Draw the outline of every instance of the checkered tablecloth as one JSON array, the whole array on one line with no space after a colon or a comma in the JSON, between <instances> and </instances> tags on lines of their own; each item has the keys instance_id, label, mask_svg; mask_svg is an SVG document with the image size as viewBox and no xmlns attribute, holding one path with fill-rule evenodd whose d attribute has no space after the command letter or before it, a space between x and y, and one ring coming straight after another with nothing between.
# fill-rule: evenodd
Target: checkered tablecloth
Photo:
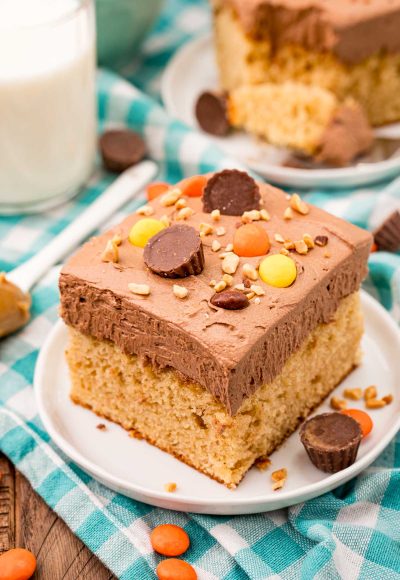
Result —
<instances>
[{"instance_id":1,"label":"checkered tablecloth","mask_svg":"<svg viewBox=\"0 0 400 580\"><path fill-rule=\"evenodd\" d=\"M160 557L151 550L148 532L157 524L170 522L182 525L189 533L193 544L184 557L196 567L200 580L294 579L348 579L383 580L400 579L400 438L392 442L375 464L353 481L318 499L283 510L261 515L241 517L217 517L169 512L133 501L111 491L88 476L73 464L54 446L38 418L32 388L33 372L38 350L57 319L58 297L56 282L57 272L53 271L33 290L33 321L22 331L0 343L0 447L26 476L37 491L94 553L120 578L126 580L151 580ZM100 129L111 123L122 123L142 133L148 142L151 154L160 164L160 178L174 182L183 176L223 167L229 161L205 139L168 117L156 101L161 70L174 50L185 40L208 27L209 19L204 1L169 0L157 27L144 46L142 56L124 73L152 97L134 89L119 77L100 71L98 81L99 119ZM0 270L8 271L34 254L87 206L113 179L99 169L84 192L65 206L38 216L0 218ZM310 192L307 199L364 227L372 227L389 205L400 207L400 185L383 192L382 187L354 192ZM400 255L377 253L372 256L366 288L400 320ZM121 217L136 207L142 200L137 198L121 212Z\"/></svg>"}]
</instances>

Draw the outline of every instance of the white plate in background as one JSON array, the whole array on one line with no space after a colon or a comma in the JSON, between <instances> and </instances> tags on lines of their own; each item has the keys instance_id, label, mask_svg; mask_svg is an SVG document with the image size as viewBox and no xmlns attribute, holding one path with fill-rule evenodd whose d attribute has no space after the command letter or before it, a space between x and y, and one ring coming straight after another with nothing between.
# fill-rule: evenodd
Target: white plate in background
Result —
<instances>
[{"instance_id":1,"label":"white plate in background","mask_svg":"<svg viewBox=\"0 0 400 580\"><path fill-rule=\"evenodd\" d=\"M313 170L284 167L280 165L287 156L287 151L263 143L252 136L243 132L236 131L225 137L219 138L208 134L209 138L229 155L275 184L298 188L341 188L363 186L394 177L400 173L400 148L395 158L380 162L356 165L351 167L334 169L317 169ZM206 36L191 41L182 47L169 62L162 79L162 98L167 111L170 115L184 122L191 127L197 127L194 111L196 100L203 91L218 88L218 76L212 37ZM400 122L377 130L377 136L385 137L400 138Z\"/></svg>"},{"instance_id":2,"label":"white plate in background","mask_svg":"<svg viewBox=\"0 0 400 580\"><path fill-rule=\"evenodd\" d=\"M262 473L256 468L251 469L237 489L231 490L189 467L172 456L143 441L131 438L124 429L71 402L69 397L70 383L64 354L67 344L67 330L62 321L57 322L41 350L35 372L34 385L41 419L53 440L65 454L85 471L110 488L132 498L153 505L175 510L212 514L244 514L268 511L296 504L323 494L348 481L370 465L389 443L400 428L400 331L390 316L376 300L363 292L362 300L366 321L366 333L363 341L364 363L335 390L339 396L345 387L365 387L376 383L381 394L393 394L394 402L383 409L370 411L375 425L371 434L362 442L356 464L332 476L317 470L310 462L296 432L271 456L272 466ZM273 492L271 488L271 472L284 466L288 471L288 479L282 491ZM175 481L178 487L175 493L164 492L164 484ZM107 427L107 431L100 431L95 426L103 422ZM316 412L330 410L326 401ZM351 406L362 408L362 401Z\"/></svg>"}]
</instances>

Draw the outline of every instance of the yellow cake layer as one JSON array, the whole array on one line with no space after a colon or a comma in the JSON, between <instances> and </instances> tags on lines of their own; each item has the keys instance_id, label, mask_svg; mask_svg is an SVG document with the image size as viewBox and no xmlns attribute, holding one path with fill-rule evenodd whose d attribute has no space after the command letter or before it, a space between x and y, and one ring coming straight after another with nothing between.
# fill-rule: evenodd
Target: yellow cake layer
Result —
<instances>
[{"instance_id":1,"label":"yellow cake layer","mask_svg":"<svg viewBox=\"0 0 400 580\"><path fill-rule=\"evenodd\" d=\"M400 120L400 54L378 54L370 57L358 64L350 65L341 62L334 54L313 52L298 45L286 45L272 54L269 42L265 39L256 40L245 34L239 21L231 9L218 7L215 11L215 35L219 70L222 88L229 91L243 85L266 83L282 84L288 81L320 88L330 92L340 101L350 97L359 102L364 109L371 123L376 126Z\"/></svg>"},{"instance_id":2,"label":"yellow cake layer","mask_svg":"<svg viewBox=\"0 0 400 580\"><path fill-rule=\"evenodd\" d=\"M260 137L277 146L291 147L312 154L316 151L321 142L323 135L339 106L339 102L332 93L318 87L307 87L306 85L289 82L278 85L269 83L253 85L243 85L230 92L228 103L228 113L231 125L243 129Z\"/></svg>"},{"instance_id":3,"label":"yellow cake layer","mask_svg":"<svg viewBox=\"0 0 400 580\"><path fill-rule=\"evenodd\" d=\"M318 327L311 333L300 349L288 359L281 373L272 383L262 386L244 402L235 416L230 416L219 402L201 386L185 380L175 370L155 368L137 357L125 354L111 342L96 340L71 328L67 356L72 382L71 396L72 400L117 423L204 473L232 488L238 484L255 461L271 454L349 373L359 362L359 347L363 331L363 320L358 293L343 299L332 322Z\"/></svg>"}]
</instances>

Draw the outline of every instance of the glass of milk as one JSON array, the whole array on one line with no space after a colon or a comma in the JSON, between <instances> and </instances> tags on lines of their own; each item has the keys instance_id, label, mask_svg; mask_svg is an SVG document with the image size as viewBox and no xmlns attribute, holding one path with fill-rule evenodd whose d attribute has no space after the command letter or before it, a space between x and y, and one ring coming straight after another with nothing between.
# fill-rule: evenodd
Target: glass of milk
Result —
<instances>
[{"instance_id":1,"label":"glass of milk","mask_svg":"<svg viewBox=\"0 0 400 580\"><path fill-rule=\"evenodd\" d=\"M0 0L0 214L34 212L50 208L73 196L85 183L93 171L96 149L95 47L94 13L93 0Z\"/></svg>"}]
</instances>

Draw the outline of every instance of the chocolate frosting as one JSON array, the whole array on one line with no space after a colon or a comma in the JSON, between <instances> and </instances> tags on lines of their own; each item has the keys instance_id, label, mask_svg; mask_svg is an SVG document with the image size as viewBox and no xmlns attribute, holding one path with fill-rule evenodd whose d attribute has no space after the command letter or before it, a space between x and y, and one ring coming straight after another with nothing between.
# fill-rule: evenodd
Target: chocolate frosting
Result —
<instances>
[{"instance_id":1,"label":"chocolate frosting","mask_svg":"<svg viewBox=\"0 0 400 580\"><path fill-rule=\"evenodd\" d=\"M400 50L400 0L231 0L215 0L216 5L228 4L232 6L239 17L246 32L258 39L268 38L274 51L285 45L296 44L313 51L322 52L332 52L345 63L355 64L380 51L395 52Z\"/></svg>"},{"instance_id":2,"label":"chocolate frosting","mask_svg":"<svg viewBox=\"0 0 400 580\"><path fill-rule=\"evenodd\" d=\"M120 225L86 243L65 265L60 275L61 314L66 323L99 339L111 340L125 352L145 357L153 364L172 368L210 391L226 408L229 413L235 414L244 400L260 386L273 380L281 371L289 356L299 348L307 336L318 324L330 322L341 300L357 290L366 273L366 265L372 240L369 233L311 206L308 216L296 215L291 221L285 221L282 216L289 203L285 193L268 185L259 184L263 207L271 214L271 221L262 223L272 241L270 253L278 253L283 246L274 241L275 232L293 240L301 239L304 234L329 236L327 248L317 247L306 255L292 254L298 269L297 281L287 289L274 288L257 281L266 290L260 304L251 303L245 310L226 310L214 307L209 302L215 291L208 285L212 279L219 280L222 274L220 257L210 248L215 235L203 237L205 267L201 275L189 277L181 282L190 292L184 301L173 296L172 287L175 282L153 274L144 264L142 249L131 245L127 238L130 228L141 216L131 215ZM227 233L217 238L224 246L232 242L239 218L222 215L219 222L212 222L210 214L203 213L201 198L188 198L188 203L196 212L185 223L198 229L202 222L224 227ZM119 264L102 262L100 257L107 241L117 233L124 240L119 246ZM127 286L131 282L150 285L151 294L145 297L131 294ZM168 213L172 220L177 214L176 209L163 207L158 199L152 202L156 218ZM260 258L241 258L241 263L234 277L234 284L242 283L241 268L244 263L258 265ZM328 249L331 257L325 257Z\"/></svg>"}]
</instances>

